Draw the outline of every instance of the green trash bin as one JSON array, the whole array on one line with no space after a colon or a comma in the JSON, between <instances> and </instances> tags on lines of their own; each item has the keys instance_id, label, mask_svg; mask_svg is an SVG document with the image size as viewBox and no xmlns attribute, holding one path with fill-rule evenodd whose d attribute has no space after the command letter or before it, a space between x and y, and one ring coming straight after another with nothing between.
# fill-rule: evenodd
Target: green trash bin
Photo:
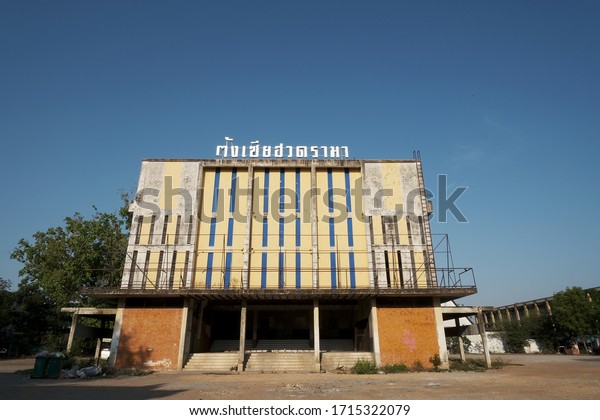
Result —
<instances>
[{"instance_id":1,"label":"green trash bin","mask_svg":"<svg viewBox=\"0 0 600 420\"><path fill-rule=\"evenodd\" d=\"M46 376L46 371L48 360L48 356L44 355L42 356L36 356L34 365L33 372L30 377L33 378L45 378Z\"/></svg>"},{"instance_id":2,"label":"green trash bin","mask_svg":"<svg viewBox=\"0 0 600 420\"><path fill-rule=\"evenodd\" d=\"M63 355L51 354L47 360L46 373L45 377L53 379L59 378L62 369L63 361Z\"/></svg>"}]
</instances>

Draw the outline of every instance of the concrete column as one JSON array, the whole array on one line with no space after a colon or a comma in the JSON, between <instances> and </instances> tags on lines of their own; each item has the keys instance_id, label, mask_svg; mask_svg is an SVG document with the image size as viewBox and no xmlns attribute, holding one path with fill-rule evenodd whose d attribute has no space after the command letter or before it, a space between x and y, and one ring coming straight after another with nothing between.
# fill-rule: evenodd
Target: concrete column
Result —
<instances>
[{"instance_id":1,"label":"concrete column","mask_svg":"<svg viewBox=\"0 0 600 420\"><path fill-rule=\"evenodd\" d=\"M528 308L526 304L523 304L524 312L525 317L529 317L529 312Z\"/></svg>"},{"instance_id":2,"label":"concrete column","mask_svg":"<svg viewBox=\"0 0 600 420\"><path fill-rule=\"evenodd\" d=\"M498 317L501 323L502 321L503 323L503 315L501 310L497 310Z\"/></svg>"},{"instance_id":3,"label":"concrete column","mask_svg":"<svg viewBox=\"0 0 600 420\"><path fill-rule=\"evenodd\" d=\"M538 315L539 317L540 313L540 310L538 305L536 304L538 303L534 303L534 308L537 316Z\"/></svg>"},{"instance_id":4,"label":"concrete column","mask_svg":"<svg viewBox=\"0 0 600 420\"><path fill-rule=\"evenodd\" d=\"M119 342L125 307L125 298L120 298L118 303L117 312L115 318L113 333L111 344L110 353L108 364L110 368L114 368L116 361Z\"/></svg>"},{"instance_id":5,"label":"concrete column","mask_svg":"<svg viewBox=\"0 0 600 420\"><path fill-rule=\"evenodd\" d=\"M96 346L94 360L95 358L96 367L100 362L101 346L102 342L102 338L97 338L96 341Z\"/></svg>"},{"instance_id":6,"label":"concrete column","mask_svg":"<svg viewBox=\"0 0 600 420\"><path fill-rule=\"evenodd\" d=\"M381 366L381 358L379 342L378 322L377 315L377 306L375 298L371 298L371 307L369 319L370 323L370 328L372 336L373 343L373 352L376 366L379 367Z\"/></svg>"},{"instance_id":7,"label":"concrete column","mask_svg":"<svg viewBox=\"0 0 600 420\"><path fill-rule=\"evenodd\" d=\"M548 300L545 300L545 304L548 315L552 316L552 310L550 304Z\"/></svg>"},{"instance_id":8,"label":"concrete column","mask_svg":"<svg viewBox=\"0 0 600 420\"><path fill-rule=\"evenodd\" d=\"M478 310L477 319L478 327L481 337L483 345L484 350L484 354L486 365L488 369L492 367L491 364L491 360L489 351L489 347L484 323L481 309Z\"/></svg>"},{"instance_id":9,"label":"concrete column","mask_svg":"<svg viewBox=\"0 0 600 420\"><path fill-rule=\"evenodd\" d=\"M491 318L491 322L494 328L496 327L496 321L495 316L493 310L491 310L490 313Z\"/></svg>"},{"instance_id":10,"label":"concrete column","mask_svg":"<svg viewBox=\"0 0 600 420\"><path fill-rule=\"evenodd\" d=\"M460 355L461 361L465 361L466 360L465 356L464 347L462 336L462 334L460 331L460 320L459 318L455 318L455 325L457 329L458 335L458 340Z\"/></svg>"},{"instance_id":11,"label":"concrete column","mask_svg":"<svg viewBox=\"0 0 600 420\"><path fill-rule=\"evenodd\" d=\"M442 369L449 369L449 362L443 318L441 304L439 298L433 298L433 307L436 325L438 341L439 357L441 362L440 367Z\"/></svg>"},{"instance_id":12,"label":"concrete column","mask_svg":"<svg viewBox=\"0 0 600 420\"><path fill-rule=\"evenodd\" d=\"M321 368L320 355L320 325L319 306L319 302L315 299L313 302L313 317L314 355L314 368L315 372L320 372Z\"/></svg>"},{"instance_id":13,"label":"concrete column","mask_svg":"<svg viewBox=\"0 0 600 420\"><path fill-rule=\"evenodd\" d=\"M518 322L522 321L521 320L520 314L517 306L515 305L513 310L514 310L515 317L517 321Z\"/></svg>"},{"instance_id":14,"label":"concrete column","mask_svg":"<svg viewBox=\"0 0 600 420\"><path fill-rule=\"evenodd\" d=\"M182 313L180 333L177 367L178 370L182 370L186 359L189 354L189 348L188 331L191 327L190 328L191 321L190 317L194 312L189 308L190 304L190 300L188 298L184 298Z\"/></svg>"},{"instance_id":15,"label":"concrete column","mask_svg":"<svg viewBox=\"0 0 600 420\"><path fill-rule=\"evenodd\" d=\"M249 270L250 258L251 240L251 236L253 221L252 209L253 203L253 166L248 166L248 186L247 184L248 193L246 208L247 213L246 220L245 234L243 254L242 285L243 290L249 288Z\"/></svg>"},{"instance_id":16,"label":"concrete column","mask_svg":"<svg viewBox=\"0 0 600 420\"><path fill-rule=\"evenodd\" d=\"M66 352L70 353L72 349L73 343L75 336L76 329L78 324L78 313L76 312L72 314L72 319L68 340Z\"/></svg>"},{"instance_id":17,"label":"concrete column","mask_svg":"<svg viewBox=\"0 0 600 420\"><path fill-rule=\"evenodd\" d=\"M507 307L505 310L507 317L507 321L510 322L511 322L511 314L509 309Z\"/></svg>"},{"instance_id":18,"label":"concrete column","mask_svg":"<svg viewBox=\"0 0 600 420\"><path fill-rule=\"evenodd\" d=\"M243 300L241 309L240 326L240 340L239 349L238 364L237 371L241 373L244 369L245 351L245 337L246 329L247 307L247 302Z\"/></svg>"}]
</instances>

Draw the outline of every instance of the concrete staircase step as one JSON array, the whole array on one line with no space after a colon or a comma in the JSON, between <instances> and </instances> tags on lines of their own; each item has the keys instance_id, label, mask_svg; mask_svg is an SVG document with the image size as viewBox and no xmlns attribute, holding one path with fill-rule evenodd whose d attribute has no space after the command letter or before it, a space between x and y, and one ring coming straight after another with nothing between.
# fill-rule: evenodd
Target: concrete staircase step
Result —
<instances>
[{"instance_id":1,"label":"concrete staircase step","mask_svg":"<svg viewBox=\"0 0 600 420\"><path fill-rule=\"evenodd\" d=\"M315 370L314 361L314 354L310 352L290 353L278 353L267 352L263 353L250 353L246 367L246 371L253 372L312 372Z\"/></svg>"},{"instance_id":2,"label":"concrete staircase step","mask_svg":"<svg viewBox=\"0 0 600 420\"><path fill-rule=\"evenodd\" d=\"M184 367L184 370L189 371L218 372L227 372L236 371L238 360L238 353L230 352L225 353L199 353L191 354L187 362Z\"/></svg>"},{"instance_id":3,"label":"concrete staircase step","mask_svg":"<svg viewBox=\"0 0 600 420\"><path fill-rule=\"evenodd\" d=\"M357 361L363 360L374 363L374 358L373 353L369 352L326 352L322 354L321 361L321 366L324 371L345 370L349 370L353 368Z\"/></svg>"}]
</instances>

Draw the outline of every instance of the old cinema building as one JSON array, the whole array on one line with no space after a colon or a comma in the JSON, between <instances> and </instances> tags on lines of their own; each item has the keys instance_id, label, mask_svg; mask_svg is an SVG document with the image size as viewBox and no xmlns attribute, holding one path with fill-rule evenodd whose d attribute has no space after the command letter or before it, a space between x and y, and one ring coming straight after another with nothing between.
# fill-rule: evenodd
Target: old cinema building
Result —
<instances>
[{"instance_id":1,"label":"old cinema building","mask_svg":"<svg viewBox=\"0 0 600 420\"><path fill-rule=\"evenodd\" d=\"M222 371L319 371L352 366L358 358L381 364L422 362L427 367L431 357L438 354L444 366L447 362L442 303L477 292L471 270L468 284L454 267L435 267L436 244L428 227L432 204L426 200L420 160L346 160L347 151L323 147L318 157L309 149L287 151L298 156L257 156L244 149L244 157L230 145L217 150L218 158L197 160L147 159L142 164L137 195L130 208L133 219L121 287L90 289L86 293L115 302L116 307L110 361L115 367L144 367Z\"/></svg>"}]
</instances>

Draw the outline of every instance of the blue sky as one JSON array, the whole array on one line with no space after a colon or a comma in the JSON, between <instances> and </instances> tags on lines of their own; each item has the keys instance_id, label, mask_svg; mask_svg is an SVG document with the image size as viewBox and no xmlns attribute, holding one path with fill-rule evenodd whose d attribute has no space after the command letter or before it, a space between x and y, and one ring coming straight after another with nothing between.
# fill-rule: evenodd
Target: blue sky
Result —
<instances>
[{"instance_id":1,"label":"blue sky","mask_svg":"<svg viewBox=\"0 0 600 420\"><path fill-rule=\"evenodd\" d=\"M432 221L433 233L449 233L456 265L474 267L479 293L459 302L480 305L501 305L549 295L570 286L600 286L594 255L599 238L597 173L600 127L600 3L593 1L168 1L21 1L0 2L0 171L3 193L0 211L0 276L17 284L19 265L8 257L18 240L57 224L76 211L91 215L93 204L103 212L118 209L120 192L135 189L142 158L213 158L216 145L229 135L244 145L257 138L264 144L346 144L355 158L411 158L413 150L420 150L428 188L437 193L437 174L446 174L450 188L469 187L456 203L469 223Z\"/></svg>"}]
</instances>

